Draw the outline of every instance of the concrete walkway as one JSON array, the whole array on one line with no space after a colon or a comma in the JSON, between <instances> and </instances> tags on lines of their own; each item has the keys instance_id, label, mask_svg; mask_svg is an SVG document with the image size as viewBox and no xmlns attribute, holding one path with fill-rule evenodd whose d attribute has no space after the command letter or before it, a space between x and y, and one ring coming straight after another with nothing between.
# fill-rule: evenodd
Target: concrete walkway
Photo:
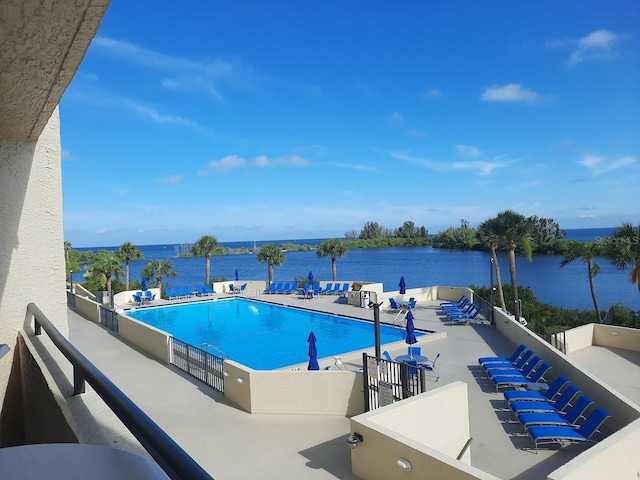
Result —
<instances>
[{"instance_id":1,"label":"concrete walkway","mask_svg":"<svg viewBox=\"0 0 640 480\"><path fill-rule=\"evenodd\" d=\"M336 416L266 415L250 415L230 405L221 394L170 366L163 365L132 348L105 329L69 311L70 341L203 467L216 479L246 479L250 478L271 479L355 479L350 470L350 451L346 441L349 431L349 419Z\"/></svg>"}]
</instances>

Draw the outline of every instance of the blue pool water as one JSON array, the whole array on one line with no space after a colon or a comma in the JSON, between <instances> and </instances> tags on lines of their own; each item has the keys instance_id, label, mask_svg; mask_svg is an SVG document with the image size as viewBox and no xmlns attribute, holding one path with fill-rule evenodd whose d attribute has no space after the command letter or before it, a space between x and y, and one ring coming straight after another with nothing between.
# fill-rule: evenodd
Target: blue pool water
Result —
<instances>
[{"instance_id":1,"label":"blue pool water","mask_svg":"<svg viewBox=\"0 0 640 480\"><path fill-rule=\"evenodd\" d=\"M312 330L317 338L318 358L328 357L351 351L374 347L374 335L373 322L360 321L332 315L235 298L215 301L208 301L172 306L142 309L128 312L129 316L166 332L181 340L206 350L205 342L213 345L224 352L227 358L257 370L271 370L309 361L307 337ZM380 335L382 344L404 340L406 333L403 328L382 325ZM416 336L423 334L416 331Z\"/></svg>"}]
</instances>

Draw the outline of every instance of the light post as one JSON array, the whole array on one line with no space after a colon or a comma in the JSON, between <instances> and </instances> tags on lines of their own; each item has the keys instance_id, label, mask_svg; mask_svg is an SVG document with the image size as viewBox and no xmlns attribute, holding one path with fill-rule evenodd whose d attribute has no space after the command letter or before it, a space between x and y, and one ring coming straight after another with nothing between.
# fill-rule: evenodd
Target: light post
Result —
<instances>
[{"instance_id":1,"label":"light post","mask_svg":"<svg viewBox=\"0 0 640 480\"><path fill-rule=\"evenodd\" d=\"M493 256L490 260L490 296L491 310L490 321L493 326L494 323L494 290L493 283L494 261Z\"/></svg>"},{"instance_id":2,"label":"light post","mask_svg":"<svg viewBox=\"0 0 640 480\"><path fill-rule=\"evenodd\" d=\"M73 295L73 270L70 270L70 291Z\"/></svg>"},{"instance_id":3,"label":"light post","mask_svg":"<svg viewBox=\"0 0 640 480\"><path fill-rule=\"evenodd\" d=\"M368 307L373 308L374 316L374 333L375 351L375 355L376 359L380 359L381 355L380 327L379 307L382 305L382 302L380 303L369 302Z\"/></svg>"}]
</instances>

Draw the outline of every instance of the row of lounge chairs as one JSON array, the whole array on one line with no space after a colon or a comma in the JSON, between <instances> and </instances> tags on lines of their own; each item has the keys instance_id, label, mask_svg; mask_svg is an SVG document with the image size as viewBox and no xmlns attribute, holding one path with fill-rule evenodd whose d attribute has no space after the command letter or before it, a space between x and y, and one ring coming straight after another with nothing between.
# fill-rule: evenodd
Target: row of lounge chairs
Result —
<instances>
[{"instance_id":1,"label":"row of lounge chairs","mask_svg":"<svg viewBox=\"0 0 640 480\"><path fill-rule=\"evenodd\" d=\"M308 283L302 288L298 287L297 282L273 282L268 288L263 291L264 294L287 294L298 293L302 295L309 293L313 296L324 295L338 295L346 293L350 287L350 283L343 283L342 285L339 283L327 283L325 288L320 287L319 282L312 285Z\"/></svg>"},{"instance_id":2,"label":"row of lounge chairs","mask_svg":"<svg viewBox=\"0 0 640 480\"><path fill-rule=\"evenodd\" d=\"M447 321L455 323L462 322L468 323L477 319L478 315L482 312L482 308L474 303L467 297L463 295L457 302L444 302L440 303L441 312L447 317Z\"/></svg>"},{"instance_id":3,"label":"row of lounge chairs","mask_svg":"<svg viewBox=\"0 0 640 480\"><path fill-rule=\"evenodd\" d=\"M200 297L215 295L216 293L208 284L203 286L197 286L195 294L189 287L179 287L171 288L167 287L165 290L165 295L168 300L171 300L187 298L192 298L196 296L202 296Z\"/></svg>"},{"instance_id":4,"label":"row of lounge chairs","mask_svg":"<svg viewBox=\"0 0 640 480\"><path fill-rule=\"evenodd\" d=\"M606 419L612 416L601 407L596 407L588 414L584 413L595 404L587 395L582 394L577 386L571 385L568 378L561 375L544 391L530 391L510 390L503 393L506 406L514 415L534 443L537 454L539 445L595 442L592 438ZM480 364L486 372L492 371L497 372L502 367L504 372L512 367L517 369L534 362L538 362L538 356L524 344L521 344L509 358L501 357L486 357L478 359Z\"/></svg>"}]
</instances>

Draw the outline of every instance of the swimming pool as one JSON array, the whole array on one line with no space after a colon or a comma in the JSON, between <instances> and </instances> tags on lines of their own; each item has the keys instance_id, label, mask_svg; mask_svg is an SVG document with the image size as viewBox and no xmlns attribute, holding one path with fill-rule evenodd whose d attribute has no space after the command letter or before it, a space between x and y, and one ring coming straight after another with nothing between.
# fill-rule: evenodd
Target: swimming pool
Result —
<instances>
[{"instance_id":1,"label":"swimming pool","mask_svg":"<svg viewBox=\"0 0 640 480\"><path fill-rule=\"evenodd\" d=\"M374 344L373 322L360 321L328 314L235 298L231 299L198 302L182 305L148 308L127 312L128 316L164 331L183 341L204 349L207 342L225 353L227 358L257 370L271 370L309 361L307 337L312 330L317 338L318 358L328 357L355 350L371 348ZM402 341L407 333L403 328L380 325L381 344ZM423 335L420 331L415 336ZM218 354L213 349L211 353Z\"/></svg>"}]
</instances>

